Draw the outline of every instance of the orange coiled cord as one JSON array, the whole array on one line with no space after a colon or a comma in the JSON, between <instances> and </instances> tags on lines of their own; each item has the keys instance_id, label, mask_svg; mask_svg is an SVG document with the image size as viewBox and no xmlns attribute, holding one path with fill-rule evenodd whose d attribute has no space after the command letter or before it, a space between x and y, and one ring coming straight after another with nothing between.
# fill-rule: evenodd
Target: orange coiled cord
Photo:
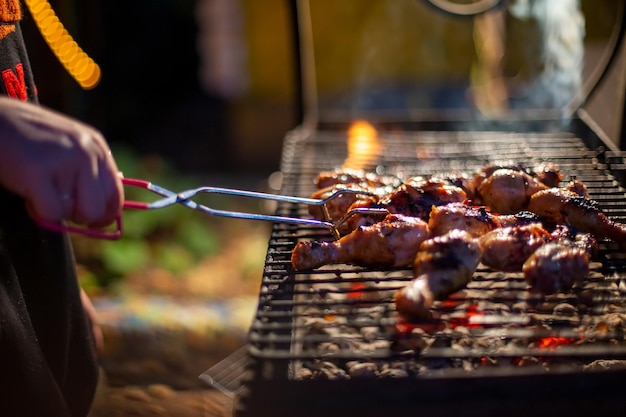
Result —
<instances>
[{"instance_id":1,"label":"orange coiled cord","mask_svg":"<svg viewBox=\"0 0 626 417\"><path fill-rule=\"evenodd\" d=\"M66 70L83 89L92 89L99 83L101 76L101 70L97 63L84 52L78 45L62 24L47 0L24 0L29 9L38 28L49 47Z\"/></svg>"}]
</instances>

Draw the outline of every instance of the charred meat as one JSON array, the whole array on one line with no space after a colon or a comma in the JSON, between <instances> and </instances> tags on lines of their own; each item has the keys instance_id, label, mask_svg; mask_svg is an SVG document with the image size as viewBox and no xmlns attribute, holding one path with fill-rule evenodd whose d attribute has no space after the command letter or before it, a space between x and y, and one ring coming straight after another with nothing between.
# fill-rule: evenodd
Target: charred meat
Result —
<instances>
[{"instance_id":1,"label":"charred meat","mask_svg":"<svg viewBox=\"0 0 626 417\"><path fill-rule=\"evenodd\" d=\"M451 203L446 205L433 207L428 222L430 231L433 236L442 235L456 229L466 231L475 237L479 237L497 228L506 227L519 226L539 222L539 217L529 212L525 211L510 215L499 215L491 213L485 206L472 206L462 203Z\"/></svg>"},{"instance_id":2,"label":"charred meat","mask_svg":"<svg viewBox=\"0 0 626 417\"><path fill-rule=\"evenodd\" d=\"M590 252L570 241L558 241L545 244L534 252L523 265L522 270L526 281L530 287L531 291L543 294L550 294L571 289L573 285L582 281L588 276L589 268Z\"/></svg>"},{"instance_id":3,"label":"charred meat","mask_svg":"<svg viewBox=\"0 0 626 417\"><path fill-rule=\"evenodd\" d=\"M459 230L454 230L447 234L429 239L422 243L414 263L414 278L408 285L397 292L394 298L397 311L408 320L416 320L428 317L431 308L435 300L441 300L462 289L468 284L480 260L480 249L478 243L469 233Z\"/></svg>"},{"instance_id":4,"label":"charred meat","mask_svg":"<svg viewBox=\"0 0 626 417\"><path fill-rule=\"evenodd\" d=\"M524 263L538 248L553 240L552 235L539 223L529 224L531 225L508 227L496 229L482 236L478 240L482 255L481 262L493 270L509 272L521 271Z\"/></svg>"},{"instance_id":5,"label":"charred meat","mask_svg":"<svg viewBox=\"0 0 626 417\"><path fill-rule=\"evenodd\" d=\"M501 214L513 214L526 209L531 196L537 192L548 188L546 185L540 182L525 172L508 169L499 169L483 180L478 189L484 205L488 206L494 212Z\"/></svg>"},{"instance_id":6,"label":"charred meat","mask_svg":"<svg viewBox=\"0 0 626 417\"><path fill-rule=\"evenodd\" d=\"M293 268L297 270L313 269L324 265L342 263L372 267L395 267L411 265L419 248L421 243L429 237L429 231L426 222L417 218L394 214L389 214L381 221L370 226L362 226L336 241L322 242L303 241L298 243L293 250L291 259Z\"/></svg>"},{"instance_id":7,"label":"charred meat","mask_svg":"<svg viewBox=\"0 0 626 417\"><path fill-rule=\"evenodd\" d=\"M580 232L592 234L597 239L609 239L615 242L622 248L626 248L626 225L614 222L607 217L598 206L597 202L568 190L556 188L551 188L537 192L531 197L528 210L536 214L547 221L557 224L566 224Z\"/></svg>"}]
</instances>

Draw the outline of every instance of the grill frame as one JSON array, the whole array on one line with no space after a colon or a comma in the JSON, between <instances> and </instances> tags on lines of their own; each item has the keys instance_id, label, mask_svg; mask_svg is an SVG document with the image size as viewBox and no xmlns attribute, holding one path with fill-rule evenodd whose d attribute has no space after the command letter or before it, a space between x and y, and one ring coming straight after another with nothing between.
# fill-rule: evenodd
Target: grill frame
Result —
<instances>
[{"instance_id":1,"label":"grill frame","mask_svg":"<svg viewBox=\"0 0 626 417\"><path fill-rule=\"evenodd\" d=\"M280 224L273 227L260 289L258 309L249 333L248 359L236 397L234 412L236 417L259 416L335 416L358 415L363 417L384 415L413 416L417 413L448 416L458 412L468 416L527 415L529 409L521 404L532 404L533 415L612 416L626 413L626 402L622 399L626 370L586 371L558 368L545 373L533 368L496 368L480 369L471 374L453 371L400 378L296 379L297 370L303 362L315 359L310 352L295 351L294 346L303 345L302 336L293 324L300 317L293 309L299 297L307 293L297 288L323 273L294 273L290 268L289 255L297 240L319 237L316 233L302 231L299 226ZM429 114L423 112L408 121L406 115L391 113L359 114L362 118L374 123L382 137L392 132L441 135L514 136L533 135L549 138L575 137L583 146L580 150L591 174L601 172L615 188L609 193L591 193L610 217L626 223L626 196L622 187L626 184L626 156L598 127L582 106L595 90L612 64L623 40L625 25L621 24L612 40L613 46L603 68L584 89L580 102L565 110L567 117L561 111L512 114L506 119L477 122L472 114L434 112ZM285 136L281 164L284 194L308 196L312 190L311 180L320 170L337 168L342 158L325 160L323 164L311 163L304 172L302 162L307 163L306 147L328 134L335 139L325 141L334 150L346 144L344 135L351 123L347 114L333 114L318 108L311 34L307 0L292 0L291 5L296 38L296 69L299 82L298 98L300 126ZM603 345L586 351L550 352L558 358L606 358L626 359L624 347L609 349ZM626 274L626 261L618 257L600 268L602 272ZM279 205L277 212L282 215L306 215L290 205ZM324 273L358 274L354 268L339 266ZM344 357L336 354L332 360L342 362L355 358L354 352L347 352ZM459 354L441 348L436 354L443 358ZM602 249L604 255L614 253L605 244ZM622 7L621 21L626 20L626 7ZM383 354L376 360L393 360ZM626 138L626 131L622 131L622 146ZM538 162L535 154L530 162ZM365 359L360 353L355 359Z\"/></svg>"},{"instance_id":2,"label":"grill frame","mask_svg":"<svg viewBox=\"0 0 626 417\"><path fill-rule=\"evenodd\" d=\"M305 298L303 306L307 307L306 292L300 287L316 279L319 274L360 275L364 269L338 265L327 271L294 272L290 264L290 253L297 240L317 238L328 232L290 224L274 224L270 238L256 316L250 329L248 350L249 360L237 398L236 415L329 415L340 414L378 415L382 412L412 416L416 410L438 413L443 403L447 413L457 411L474 416L468 408L477 405L476 415L489 415L490 411L507 409L509 414L520 401L520 393L524 393L524 399L548 406L550 416L557 410L574 415L613 415L618 410L626 410L626 403L619 399L620 383L626 375L624 370L596 372L554 368L548 372L525 368L499 368L479 369L470 376L455 369L438 374L413 375L409 378L355 378L344 380L302 380L295 377L303 362L323 358L320 354L300 349L307 341L302 332L300 301ZM622 187L626 164L623 153L608 144L581 119L574 119L568 130L551 133L541 132L517 133L513 131L413 130L414 125L377 126L380 136L387 145L398 138L412 138L405 142L415 148L414 137L421 137L433 153L431 161L441 161L441 155L467 162L473 156L465 148L458 155L448 139L457 138L466 146L487 141L506 147L514 145L511 155L526 163L553 161L563 169L566 177L572 172L590 187L591 197L597 200L608 215L616 221L626 221L626 193ZM319 171L340 166L346 148L345 126L339 124L332 130L295 130L286 136L283 149L282 172L284 178L282 192L289 195L308 195L313 189L312 179ZM562 349L545 353L559 359L626 359L626 340L616 348L595 342L589 349ZM611 273L619 282L626 281L626 259L618 256L612 259L615 249L610 242L601 244L601 256L609 259L598 270L605 278ZM392 351L367 353L347 351L324 358L341 364L352 359L385 361L404 360ZM287 203L279 205L277 214L306 216L302 208ZM448 348L436 350L428 359L451 359L460 354ZM509 157L489 158L477 153L466 169ZM406 157L406 164L416 164L415 154ZM427 162L419 171L433 173ZM387 318L393 320L394 312L387 308ZM411 271L399 269L398 273L409 276ZM619 311L626 313L625 299ZM555 144L568 144L567 151ZM526 148L524 157L519 157L521 148ZM498 400L493 399L493 393L498 393Z\"/></svg>"}]
</instances>

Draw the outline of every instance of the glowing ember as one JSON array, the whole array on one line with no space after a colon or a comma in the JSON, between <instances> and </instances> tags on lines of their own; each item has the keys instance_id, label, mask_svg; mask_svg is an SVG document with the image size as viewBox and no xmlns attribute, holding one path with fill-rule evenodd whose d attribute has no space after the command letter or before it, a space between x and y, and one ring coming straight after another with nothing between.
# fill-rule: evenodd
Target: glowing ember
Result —
<instances>
[{"instance_id":1,"label":"glowing ember","mask_svg":"<svg viewBox=\"0 0 626 417\"><path fill-rule=\"evenodd\" d=\"M408 334L410 334L412 330L418 327L416 325L406 321L404 319L398 318L395 324L396 332L401 335Z\"/></svg>"},{"instance_id":2,"label":"glowing ember","mask_svg":"<svg viewBox=\"0 0 626 417\"><path fill-rule=\"evenodd\" d=\"M482 327L482 325L479 321L474 318L480 317L485 314L479 311L478 310L478 306L475 304L471 304L467 309L463 317L452 317L450 324L451 328L454 328L458 326L469 327Z\"/></svg>"},{"instance_id":3,"label":"glowing ember","mask_svg":"<svg viewBox=\"0 0 626 417\"><path fill-rule=\"evenodd\" d=\"M414 329L420 329L428 333L434 333L443 330L445 326L442 322L410 322L398 316L395 321L395 337L399 339L410 336Z\"/></svg>"},{"instance_id":4,"label":"glowing ember","mask_svg":"<svg viewBox=\"0 0 626 417\"><path fill-rule=\"evenodd\" d=\"M352 283L351 286L350 292L348 292L347 297L350 299L357 299L361 298L364 294L364 289L366 288L365 284L361 283Z\"/></svg>"},{"instance_id":5,"label":"glowing ember","mask_svg":"<svg viewBox=\"0 0 626 417\"><path fill-rule=\"evenodd\" d=\"M344 168L357 169L363 169L380 155L382 146L378 138L376 129L372 125L365 121L355 121L348 130L348 156L343 165Z\"/></svg>"},{"instance_id":6,"label":"glowing ember","mask_svg":"<svg viewBox=\"0 0 626 417\"><path fill-rule=\"evenodd\" d=\"M537 347L542 348L554 348L559 346L566 345L570 344L576 340L571 338L555 337L547 337L540 339L537 343Z\"/></svg>"}]
</instances>

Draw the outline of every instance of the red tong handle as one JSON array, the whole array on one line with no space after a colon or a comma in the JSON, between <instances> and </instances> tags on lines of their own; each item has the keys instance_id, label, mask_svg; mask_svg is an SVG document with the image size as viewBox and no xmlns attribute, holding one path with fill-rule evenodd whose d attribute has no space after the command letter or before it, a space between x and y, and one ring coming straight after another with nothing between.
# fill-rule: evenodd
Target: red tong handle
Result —
<instances>
[{"instance_id":1,"label":"red tong handle","mask_svg":"<svg viewBox=\"0 0 626 417\"><path fill-rule=\"evenodd\" d=\"M36 220L41 226L49 230L57 232L65 232L82 234L82 235L94 238L109 240L118 240L122 234L122 222L120 213L118 214L114 223L114 228L110 230L108 229L99 229L70 225L64 223L60 223L39 219Z\"/></svg>"}]
</instances>

